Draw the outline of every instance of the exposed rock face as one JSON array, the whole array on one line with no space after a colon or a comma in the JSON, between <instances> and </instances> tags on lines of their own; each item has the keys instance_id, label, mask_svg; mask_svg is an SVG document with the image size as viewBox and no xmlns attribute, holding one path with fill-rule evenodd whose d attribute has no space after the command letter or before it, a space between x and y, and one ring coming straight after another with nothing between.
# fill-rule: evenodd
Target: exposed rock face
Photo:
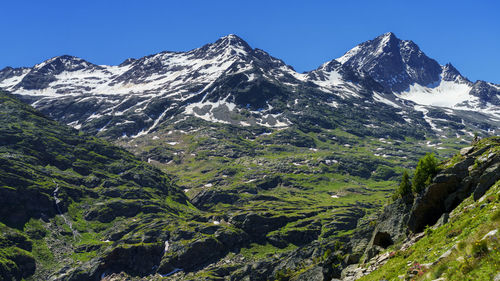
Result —
<instances>
[{"instance_id":1,"label":"exposed rock face","mask_svg":"<svg viewBox=\"0 0 500 281\"><path fill-rule=\"evenodd\" d=\"M490 83L483 81L477 81L473 86L470 92L470 94L479 98L482 103L484 105L488 103L495 105L500 105L500 88L496 87Z\"/></svg>"},{"instance_id":2,"label":"exposed rock face","mask_svg":"<svg viewBox=\"0 0 500 281\"><path fill-rule=\"evenodd\" d=\"M433 178L430 185L415 200L412 204L405 203L401 198L385 207L379 218L370 244L381 246L385 248L390 241L394 242L405 237L408 231L416 233L422 231L426 225L434 225L444 213L448 213L467 197L473 194L475 200L479 199L491 185L500 179L500 154L496 148L500 142L499 138L491 138L481 142L475 146L462 149L456 163L446 164L450 166L442 170Z\"/></svg>"},{"instance_id":3,"label":"exposed rock face","mask_svg":"<svg viewBox=\"0 0 500 281\"><path fill-rule=\"evenodd\" d=\"M427 57L414 42L405 40L400 40L391 32L389 32L369 41L363 43L348 52L342 57L336 60L343 64L360 71L366 72L377 81L389 89L396 91L402 91L408 88L411 84L416 83L423 85L427 85L439 80L441 71L441 66L434 60Z\"/></svg>"},{"instance_id":4,"label":"exposed rock face","mask_svg":"<svg viewBox=\"0 0 500 281\"><path fill-rule=\"evenodd\" d=\"M203 190L191 199L191 202L197 207L201 209L205 209L205 205L215 205L219 203L232 204L240 198L236 195L222 190L210 189L208 190Z\"/></svg>"},{"instance_id":5,"label":"exposed rock face","mask_svg":"<svg viewBox=\"0 0 500 281\"><path fill-rule=\"evenodd\" d=\"M264 238L266 234L283 226L287 223L296 219L292 217L288 216L271 216L268 214L264 214L251 213L247 214L241 214L231 218L230 223L241 229L257 240Z\"/></svg>"},{"instance_id":6,"label":"exposed rock face","mask_svg":"<svg viewBox=\"0 0 500 281\"><path fill-rule=\"evenodd\" d=\"M432 225L440 218L443 213L448 213L467 197L473 194L474 200L478 200L486 191L490 186L500 179L500 153L495 148L500 142L498 138L494 138L487 140L489 143L482 142L471 151L463 150L463 159L449 168L442 171L433 178L432 182L421 195L417 197L413 205L408 224L408 229L413 232L419 232L423 230L426 225Z\"/></svg>"},{"instance_id":7,"label":"exposed rock face","mask_svg":"<svg viewBox=\"0 0 500 281\"><path fill-rule=\"evenodd\" d=\"M32 241L28 239L25 235L15 230L7 228L0 224L0 250L1 248L0 257L1 261L0 266L0 280L20 280L30 276L36 271L36 261L30 253L32 250Z\"/></svg>"},{"instance_id":8,"label":"exposed rock face","mask_svg":"<svg viewBox=\"0 0 500 281\"><path fill-rule=\"evenodd\" d=\"M289 280L292 281L303 281L307 280L312 281L327 281L331 280L326 278L323 272L325 268L318 266L314 266L313 268L309 269L297 276Z\"/></svg>"},{"instance_id":9,"label":"exposed rock face","mask_svg":"<svg viewBox=\"0 0 500 281\"><path fill-rule=\"evenodd\" d=\"M386 206L378 218L376 226L371 235L371 238L367 246L365 253L365 261L373 257L381 251L379 250L386 248L396 242L401 240L405 237L407 224L410 210L412 205L407 203L402 199L397 199L395 202Z\"/></svg>"},{"instance_id":10,"label":"exposed rock face","mask_svg":"<svg viewBox=\"0 0 500 281\"><path fill-rule=\"evenodd\" d=\"M231 231L220 229L214 233L213 237L206 237L195 241L185 246L176 244L164 256L158 269L159 274L167 274L173 271L177 268L187 271L191 271L201 266L210 264L214 262L225 255L231 250L242 246L249 242L247 234L240 231Z\"/></svg>"}]
</instances>

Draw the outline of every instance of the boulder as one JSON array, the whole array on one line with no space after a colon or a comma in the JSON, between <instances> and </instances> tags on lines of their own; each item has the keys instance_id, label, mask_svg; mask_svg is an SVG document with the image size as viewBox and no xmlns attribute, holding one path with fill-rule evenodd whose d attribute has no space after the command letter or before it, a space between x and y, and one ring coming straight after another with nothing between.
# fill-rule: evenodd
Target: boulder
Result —
<instances>
[{"instance_id":1,"label":"boulder","mask_svg":"<svg viewBox=\"0 0 500 281\"><path fill-rule=\"evenodd\" d=\"M484 171L479 179L479 183L478 184L474 191L473 196L474 200L477 200L483 196L486 192L494 183L500 179L500 162L499 162L489 167Z\"/></svg>"},{"instance_id":2,"label":"boulder","mask_svg":"<svg viewBox=\"0 0 500 281\"><path fill-rule=\"evenodd\" d=\"M406 227L409 217L409 212L412 205L405 202L403 199L399 198L391 204L387 205L378 218L377 223L366 249L373 252L373 247L377 246L385 249L397 241L403 239L406 235Z\"/></svg>"},{"instance_id":3,"label":"boulder","mask_svg":"<svg viewBox=\"0 0 500 281\"><path fill-rule=\"evenodd\" d=\"M240 198L235 194L233 194L226 191L214 189L209 189L207 190L202 190L191 199L191 203L197 207L201 209L206 209L206 206L217 205L215 204L221 203L228 204L232 204Z\"/></svg>"}]
</instances>

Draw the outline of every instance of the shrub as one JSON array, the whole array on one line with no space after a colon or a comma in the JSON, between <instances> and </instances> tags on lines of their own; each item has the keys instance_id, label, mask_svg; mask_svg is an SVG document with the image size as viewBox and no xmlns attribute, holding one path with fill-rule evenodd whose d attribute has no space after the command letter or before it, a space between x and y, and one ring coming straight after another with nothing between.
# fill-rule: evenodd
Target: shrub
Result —
<instances>
[{"instance_id":1,"label":"shrub","mask_svg":"<svg viewBox=\"0 0 500 281\"><path fill-rule=\"evenodd\" d=\"M491 220L496 221L500 220L500 209L496 210L493 214L492 213Z\"/></svg>"},{"instance_id":2,"label":"shrub","mask_svg":"<svg viewBox=\"0 0 500 281\"><path fill-rule=\"evenodd\" d=\"M460 229L452 229L454 230L450 230L446 235L447 238L452 238L461 234L462 232L462 230Z\"/></svg>"},{"instance_id":3,"label":"shrub","mask_svg":"<svg viewBox=\"0 0 500 281\"><path fill-rule=\"evenodd\" d=\"M399 186L393 195L392 198L394 200L398 199L400 197L406 200L408 200L412 199L412 186L409 177L408 172L405 170L403 173L401 181Z\"/></svg>"},{"instance_id":4,"label":"shrub","mask_svg":"<svg viewBox=\"0 0 500 281\"><path fill-rule=\"evenodd\" d=\"M425 235L427 235L427 236L431 234L432 234L433 230L432 227L431 227L427 225L425 228L424 233L425 231Z\"/></svg>"},{"instance_id":5,"label":"shrub","mask_svg":"<svg viewBox=\"0 0 500 281\"><path fill-rule=\"evenodd\" d=\"M482 240L480 241L476 241L472 246L472 255L477 258L486 255L488 252L487 240Z\"/></svg>"}]
</instances>

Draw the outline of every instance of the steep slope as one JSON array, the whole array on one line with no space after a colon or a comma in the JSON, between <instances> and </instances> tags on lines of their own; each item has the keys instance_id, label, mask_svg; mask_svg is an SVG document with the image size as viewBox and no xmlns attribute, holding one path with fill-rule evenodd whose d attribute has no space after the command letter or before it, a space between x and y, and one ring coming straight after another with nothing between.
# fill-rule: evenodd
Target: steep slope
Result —
<instances>
[{"instance_id":1,"label":"steep slope","mask_svg":"<svg viewBox=\"0 0 500 281\"><path fill-rule=\"evenodd\" d=\"M189 203L185 194L172 184L171 179L159 170L137 159L133 155L102 140L89 136L51 120L7 94L0 93L0 229L0 276L5 280L98 280L107 274L115 272L125 272L133 276L145 276L156 272L167 273L172 270L168 259L171 254L182 257L182 251L189 251L191 241L196 241L206 236L204 229L208 227L212 235L226 235L219 240L234 239L236 231L224 225L214 225ZM220 251L227 250L222 246Z\"/></svg>"},{"instance_id":2,"label":"steep slope","mask_svg":"<svg viewBox=\"0 0 500 281\"><path fill-rule=\"evenodd\" d=\"M441 163L439 171L421 193L417 193L414 200L406 195L385 207L383 212L377 217L377 221L369 235L369 243L364 242L360 244L360 240L352 240L353 249L367 248L364 252L364 265L352 265L346 268L343 273L344 280L356 280L366 274L361 280L377 280L383 278L390 280L433 280L440 277L444 280L492 280L497 277L499 269L498 240L499 214L498 209L500 202L498 195L500 186L500 139L496 137L481 140L473 146L464 148L452 158Z\"/></svg>"},{"instance_id":3,"label":"steep slope","mask_svg":"<svg viewBox=\"0 0 500 281\"><path fill-rule=\"evenodd\" d=\"M227 138L227 146L211 150L221 154L215 158L206 151L212 139L203 134L215 134L220 142L225 140L221 135L230 125L220 124L218 129L196 125L197 119L190 120L200 131L199 146L194 143L189 144L195 156L182 159L167 167L150 158L177 153L158 145L149 147L165 152L141 156L163 168L185 170L177 175L177 182L182 184L200 211L194 207L166 175L119 148L51 120L7 94L1 94L0 219L2 234L0 238L1 274L7 280L23 278L30 280L99 280L103 277L121 275L127 278L159 278L163 275L175 274L172 278L191 278L198 280L207 274L225 278L233 274L253 280L270 279L289 269L301 268L303 259L321 258L327 250L346 238L360 217L376 208L388 191L381 179L390 179L395 173L389 167L405 161L403 157L391 155L389 159L367 154L381 144L375 140L358 153L352 153L349 144L361 143L361 138L341 131L322 132L308 135L296 129L288 129L269 136L270 129L261 130L257 145L240 137L253 134L255 127L245 132L238 131L240 127L233 127ZM262 267L260 274L248 269L252 266ZM333 257L323 261L330 264L340 262ZM130 148L139 149L132 141ZM378 165L386 168L370 170ZM420 149L400 146L406 150ZM184 182L188 176L193 183ZM235 156L224 155L231 151ZM166 136L178 136L175 132ZM204 171L198 173L200 165Z\"/></svg>"},{"instance_id":4,"label":"steep slope","mask_svg":"<svg viewBox=\"0 0 500 281\"><path fill-rule=\"evenodd\" d=\"M398 97L416 102L422 105L443 107L479 111L491 114L498 119L500 112L500 106L498 93L499 85L480 81L473 83L460 74L458 70L450 64L442 66L432 59L426 56L414 42L397 38L393 33L389 32L378 37L360 44L349 51L344 55L336 60L343 65L370 76L386 88L396 93Z\"/></svg>"}]
</instances>

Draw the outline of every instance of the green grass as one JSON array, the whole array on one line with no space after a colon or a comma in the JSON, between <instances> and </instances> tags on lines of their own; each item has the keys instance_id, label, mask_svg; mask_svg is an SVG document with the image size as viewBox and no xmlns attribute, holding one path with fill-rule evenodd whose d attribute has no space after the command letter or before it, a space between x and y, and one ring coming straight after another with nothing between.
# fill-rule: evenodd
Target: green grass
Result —
<instances>
[{"instance_id":1,"label":"green grass","mask_svg":"<svg viewBox=\"0 0 500 281\"><path fill-rule=\"evenodd\" d=\"M414 280L432 280L443 276L448 280L492 280L500 270L500 251L499 234L487 240L481 240L488 232L500 228L500 221L498 213L500 202L498 195L500 191L500 181L486 193L484 202L474 202L471 197L462 202L450 215L450 221L444 225L431 231L427 235L406 251L395 251L394 256L384 266L359 280L400 280L398 276L405 275L412 266L417 263L421 265L435 262L446 250L453 249L451 255L434 265L427 267L420 271L421 276Z\"/></svg>"},{"instance_id":2,"label":"green grass","mask_svg":"<svg viewBox=\"0 0 500 281\"><path fill-rule=\"evenodd\" d=\"M276 254L278 254L290 251L298 248L292 244L290 244L285 248L281 249L274 246L268 243L264 244L252 243L249 247L245 247L240 249L240 254L249 259L255 260L264 259L271 257Z\"/></svg>"}]
</instances>

